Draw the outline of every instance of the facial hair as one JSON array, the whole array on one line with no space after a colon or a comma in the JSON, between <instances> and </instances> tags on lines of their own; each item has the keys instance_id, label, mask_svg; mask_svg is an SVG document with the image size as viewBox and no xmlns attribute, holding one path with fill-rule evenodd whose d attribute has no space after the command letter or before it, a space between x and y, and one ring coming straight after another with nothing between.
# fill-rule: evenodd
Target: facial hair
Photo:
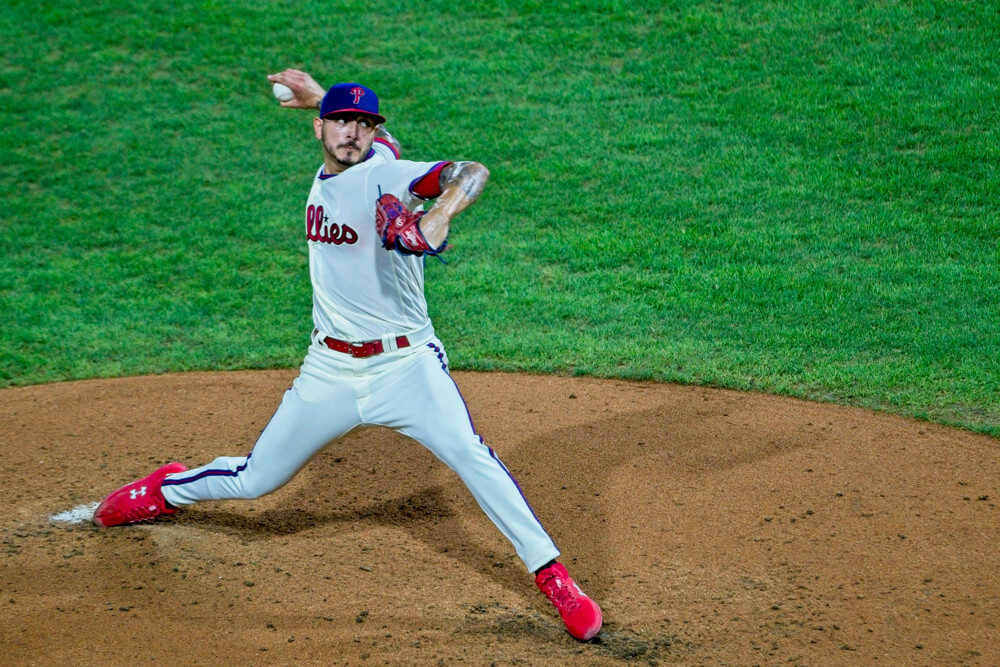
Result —
<instances>
[{"instance_id":1,"label":"facial hair","mask_svg":"<svg viewBox=\"0 0 1000 667\"><path fill-rule=\"evenodd\" d=\"M346 168L353 166L361 162L363 158L360 145L356 140L351 140L334 146L328 138L324 126L323 133L323 144L325 149L331 158L338 164ZM336 154L336 150L348 147L354 148L357 153L357 157L353 160L348 157L347 159L340 159Z\"/></svg>"}]
</instances>

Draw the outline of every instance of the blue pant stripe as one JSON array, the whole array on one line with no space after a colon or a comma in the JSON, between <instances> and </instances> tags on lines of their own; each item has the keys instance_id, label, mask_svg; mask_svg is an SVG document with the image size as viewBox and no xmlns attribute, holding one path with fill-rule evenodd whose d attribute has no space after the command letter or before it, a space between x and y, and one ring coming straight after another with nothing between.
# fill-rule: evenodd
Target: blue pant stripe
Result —
<instances>
[{"instance_id":1,"label":"blue pant stripe","mask_svg":"<svg viewBox=\"0 0 1000 667\"><path fill-rule=\"evenodd\" d=\"M165 479L161 486L172 486L181 485L194 482L207 477L218 476L227 477L236 477L247 468L249 461L252 456L252 451L246 458L245 462L234 470L204 470L194 476L182 479Z\"/></svg>"}]
</instances>

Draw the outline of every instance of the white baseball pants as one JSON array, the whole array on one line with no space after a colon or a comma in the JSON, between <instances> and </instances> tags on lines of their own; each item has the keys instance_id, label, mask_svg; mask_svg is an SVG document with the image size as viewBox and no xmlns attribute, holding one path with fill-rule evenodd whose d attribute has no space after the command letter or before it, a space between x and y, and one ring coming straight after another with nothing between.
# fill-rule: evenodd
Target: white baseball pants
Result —
<instances>
[{"instance_id":1,"label":"white baseball pants","mask_svg":"<svg viewBox=\"0 0 1000 667\"><path fill-rule=\"evenodd\" d=\"M482 509L514 547L531 573L560 554L533 512L515 479L474 429L467 406L447 368L447 358L440 340L434 336L422 343L366 358L355 358L316 342L310 347L297 378L247 457L220 457L205 466L166 477L162 489L166 501L177 507L205 500L253 499L282 488L318 452L357 426L372 425L388 426L421 443L459 475Z\"/></svg>"}]
</instances>

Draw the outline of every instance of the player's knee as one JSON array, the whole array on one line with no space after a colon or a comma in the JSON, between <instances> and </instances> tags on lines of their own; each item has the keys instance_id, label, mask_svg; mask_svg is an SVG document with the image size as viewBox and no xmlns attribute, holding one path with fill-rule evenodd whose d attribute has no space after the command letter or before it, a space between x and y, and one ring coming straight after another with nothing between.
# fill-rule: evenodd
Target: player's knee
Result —
<instances>
[{"instance_id":1,"label":"player's knee","mask_svg":"<svg viewBox=\"0 0 1000 667\"><path fill-rule=\"evenodd\" d=\"M284 482L277 483L273 480L264 479L253 476L249 476L242 481L239 498L246 500L253 500L269 494L275 491L282 486Z\"/></svg>"},{"instance_id":2,"label":"player's knee","mask_svg":"<svg viewBox=\"0 0 1000 667\"><path fill-rule=\"evenodd\" d=\"M441 459L453 470L459 471L486 463L490 463L489 449L479 442L470 442L466 440L456 438L443 448L439 448L436 452Z\"/></svg>"}]
</instances>

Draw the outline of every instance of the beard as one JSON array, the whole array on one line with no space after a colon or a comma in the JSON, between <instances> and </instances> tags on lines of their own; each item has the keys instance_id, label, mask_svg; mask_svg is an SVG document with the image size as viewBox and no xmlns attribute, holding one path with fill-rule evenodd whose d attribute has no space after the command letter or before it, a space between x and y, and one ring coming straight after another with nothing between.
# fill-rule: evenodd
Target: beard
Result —
<instances>
[{"instance_id":1,"label":"beard","mask_svg":"<svg viewBox=\"0 0 1000 667\"><path fill-rule=\"evenodd\" d=\"M336 163L346 168L360 163L364 158L366 154L358 141L354 140L336 144L329 138L324 129L323 136L323 145L327 153ZM343 153L343 157L338 156L338 151L343 151L346 149L354 149L353 158L350 153Z\"/></svg>"}]
</instances>

